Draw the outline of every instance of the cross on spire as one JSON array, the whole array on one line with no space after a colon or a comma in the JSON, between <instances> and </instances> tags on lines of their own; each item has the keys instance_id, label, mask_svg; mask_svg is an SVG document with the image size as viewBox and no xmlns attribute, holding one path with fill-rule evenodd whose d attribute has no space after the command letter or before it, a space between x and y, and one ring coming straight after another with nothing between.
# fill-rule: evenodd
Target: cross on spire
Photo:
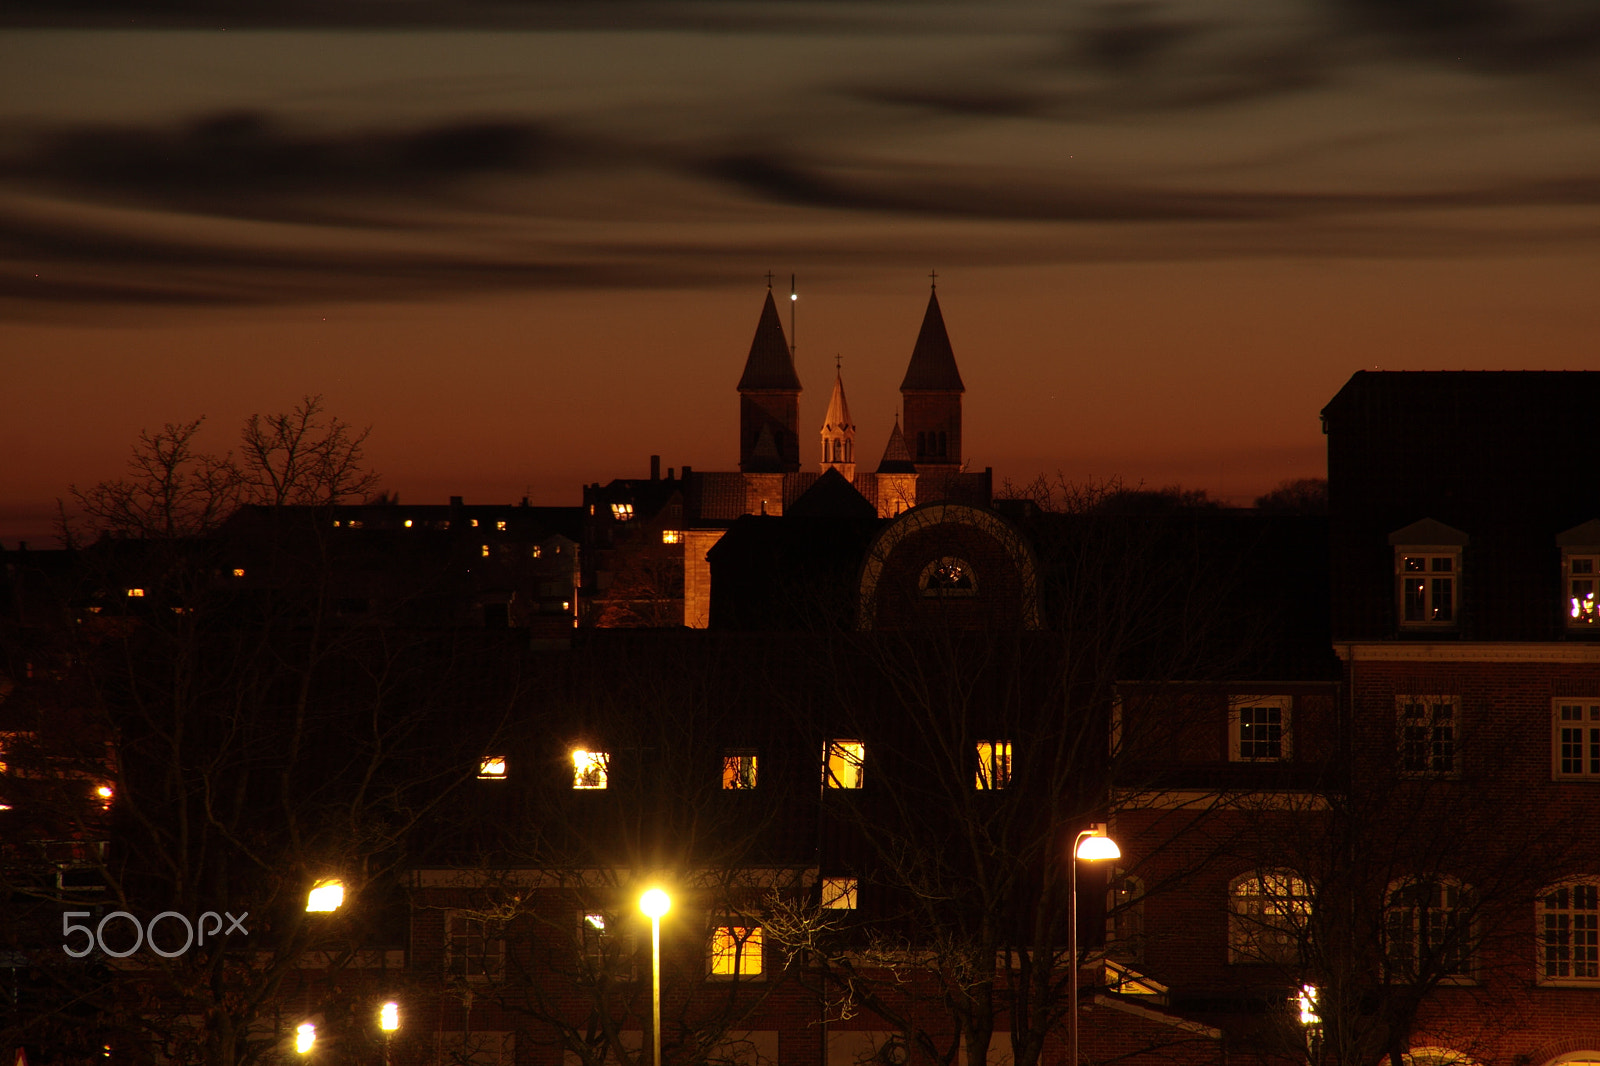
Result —
<instances>
[{"instance_id":1,"label":"cross on spire","mask_svg":"<svg viewBox=\"0 0 1600 1066\"><path fill-rule=\"evenodd\" d=\"M765 275L769 291L771 291L774 274L769 270Z\"/></svg>"},{"instance_id":2,"label":"cross on spire","mask_svg":"<svg viewBox=\"0 0 1600 1066\"><path fill-rule=\"evenodd\" d=\"M842 363L842 356L836 352L836 374L840 371Z\"/></svg>"},{"instance_id":3,"label":"cross on spire","mask_svg":"<svg viewBox=\"0 0 1600 1066\"><path fill-rule=\"evenodd\" d=\"M937 275L936 270L931 270L929 275L931 284L929 289L936 290Z\"/></svg>"}]
</instances>

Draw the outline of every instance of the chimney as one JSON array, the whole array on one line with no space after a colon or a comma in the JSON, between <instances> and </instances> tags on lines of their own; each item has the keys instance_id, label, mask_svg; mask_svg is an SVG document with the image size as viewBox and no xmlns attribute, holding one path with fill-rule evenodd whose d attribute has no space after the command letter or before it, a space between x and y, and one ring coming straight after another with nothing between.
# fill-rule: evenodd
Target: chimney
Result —
<instances>
[{"instance_id":1,"label":"chimney","mask_svg":"<svg viewBox=\"0 0 1600 1066\"><path fill-rule=\"evenodd\" d=\"M650 477L651 481L660 481L660 471L661 467L659 455L651 455L650 460Z\"/></svg>"}]
</instances>

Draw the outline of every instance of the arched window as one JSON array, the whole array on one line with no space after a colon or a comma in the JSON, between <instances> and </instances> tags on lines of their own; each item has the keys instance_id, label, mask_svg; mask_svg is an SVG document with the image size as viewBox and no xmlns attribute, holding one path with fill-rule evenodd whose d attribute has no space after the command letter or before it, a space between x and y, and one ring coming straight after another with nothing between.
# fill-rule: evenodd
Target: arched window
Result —
<instances>
[{"instance_id":1,"label":"arched window","mask_svg":"<svg viewBox=\"0 0 1600 1066\"><path fill-rule=\"evenodd\" d=\"M1472 928L1472 909L1476 898L1471 888L1449 879L1400 881L1389 887L1385 914L1386 954L1391 980L1407 981L1437 977L1459 981L1471 980L1473 973L1474 938Z\"/></svg>"},{"instance_id":2,"label":"arched window","mask_svg":"<svg viewBox=\"0 0 1600 1066\"><path fill-rule=\"evenodd\" d=\"M1587 879L1550 886L1543 891L1536 906L1536 927L1539 937L1539 982L1545 984L1600 986L1600 883Z\"/></svg>"},{"instance_id":3,"label":"arched window","mask_svg":"<svg viewBox=\"0 0 1600 1066\"><path fill-rule=\"evenodd\" d=\"M1478 1061L1462 1053L1443 1047L1415 1047L1401 1057L1405 1066L1482 1066Z\"/></svg>"},{"instance_id":4,"label":"arched window","mask_svg":"<svg viewBox=\"0 0 1600 1066\"><path fill-rule=\"evenodd\" d=\"M1301 961L1303 947L1309 937L1312 901L1309 883L1292 871L1265 869L1247 872L1230 882L1229 961L1235 963L1260 963L1295 965Z\"/></svg>"},{"instance_id":5,"label":"arched window","mask_svg":"<svg viewBox=\"0 0 1600 1066\"><path fill-rule=\"evenodd\" d=\"M918 588L924 597L971 597L977 595L977 582L970 564L958 557L946 556L929 563L921 572Z\"/></svg>"}]
</instances>

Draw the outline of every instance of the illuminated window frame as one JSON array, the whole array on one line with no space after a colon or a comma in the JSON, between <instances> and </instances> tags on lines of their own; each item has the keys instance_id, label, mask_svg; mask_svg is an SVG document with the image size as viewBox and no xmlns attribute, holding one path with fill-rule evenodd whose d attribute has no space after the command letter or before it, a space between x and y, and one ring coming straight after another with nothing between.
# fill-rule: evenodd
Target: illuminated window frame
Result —
<instances>
[{"instance_id":1,"label":"illuminated window frame","mask_svg":"<svg viewBox=\"0 0 1600 1066\"><path fill-rule=\"evenodd\" d=\"M481 759L477 776L479 780L505 780L508 776L508 762L505 755L488 755Z\"/></svg>"},{"instance_id":2,"label":"illuminated window frame","mask_svg":"<svg viewBox=\"0 0 1600 1066\"><path fill-rule=\"evenodd\" d=\"M618 502L610 504L613 519L618 522L629 521L633 519L634 515L634 505L630 502Z\"/></svg>"},{"instance_id":3,"label":"illuminated window frame","mask_svg":"<svg viewBox=\"0 0 1600 1066\"><path fill-rule=\"evenodd\" d=\"M606 752L578 748L572 750L571 755L573 766L573 790L603 790L608 787L610 754Z\"/></svg>"},{"instance_id":4,"label":"illuminated window frame","mask_svg":"<svg viewBox=\"0 0 1600 1066\"><path fill-rule=\"evenodd\" d=\"M1292 699L1286 695L1229 700L1229 760L1237 762L1277 762L1290 760L1292 753Z\"/></svg>"},{"instance_id":5,"label":"illuminated window frame","mask_svg":"<svg viewBox=\"0 0 1600 1066\"><path fill-rule=\"evenodd\" d=\"M1405 776L1420 778L1454 778L1460 775L1461 733L1461 699L1452 695L1402 695L1396 697L1396 738L1400 773Z\"/></svg>"},{"instance_id":6,"label":"illuminated window frame","mask_svg":"<svg viewBox=\"0 0 1600 1066\"><path fill-rule=\"evenodd\" d=\"M1565 625L1572 630L1586 630L1600 624L1600 554L1592 551L1564 551L1562 560L1564 597L1563 609Z\"/></svg>"},{"instance_id":7,"label":"illuminated window frame","mask_svg":"<svg viewBox=\"0 0 1600 1066\"><path fill-rule=\"evenodd\" d=\"M1229 884L1229 926L1228 949L1230 963L1294 966L1301 964L1302 946L1308 935L1313 904L1311 888L1306 880L1293 871L1276 869L1251 870L1235 879Z\"/></svg>"},{"instance_id":8,"label":"illuminated window frame","mask_svg":"<svg viewBox=\"0 0 1600 1066\"><path fill-rule=\"evenodd\" d=\"M1585 780L1600 781L1600 700L1559 699L1552 700L1552 777L1556 780Z\"/></svg>"},{"instance_id":9,"label":"illuminated window frame","mask_svg":"<svg viewBox=\"0 0 1600 1066\"><path fill-rule=\"evenodd\" d=\"M683 540L683 531L675 529L664 529L662 532L662 544L680 544Z\"/></svg>"},{"instance_id":10,"label":"illuminated window frame","mask_svg":"<svg viewBox=\"0 0 1600 1066\"><path fill-rule=\"evenodd\" d=\"M860 789L864 787L864 742L852 739L831 739L825 745L823 756L823 784L826 789Z\"/></svg>"},{"instance_id":11,"label":"illuminated window frame","mask_svg":"<svg viewBox=\"0 0 1600 1066\"><path fill-rule=\"evenodd\" d=\"M758 751L753 748L732 748L724 750L721 781L723 790L754 790L758 783Z\"/></svg>"},{"instance_id":12,"label":"illuminated window frame","mask_svg":"<svg viewBox=\"0 0 1600 1066\"><path fill-rule=\"evenodd\" d=\"M922 570L918 579L918 589L922 596L932 598L970 598L978 595L978 581L970 562L954 556L945 556L928 563Z\"/></svg>"},{"instance_id":13,"label":"illuminated window frame","mask_svg":"<svg viewBox=\"0 0 1600 1066\"><path fill-rule=\"evenodd\" d=\"M758 924L733 924L730 919L729 924L714 925L710 935L708 957L708 972L711 977L732 980L762 979L765 973L763 950L763 928Z\"/></svg>"},{"instance_id":14,"label":"illuminated window frame","mask_svg":"<svg viewBox=\"0 0 1600 1066\"><path fill-rule=\"evenodd\" d=\"M1536 931L1538 935L1538 980L1540 984L1591 987L1600 986L1600 884L1591 879L1564 882L1549 886L1541 892L1536 905Z\"/></svg>"},{"instance_id":15,"label":"illuminated window frame","mask_svg":"<svg viewBox=\"0 0 1600 1066\"><path fill-rule=\"evenodd\" d=\"M859 882L856 877L825 877L819 881L819 905L825 910L854 911L858 909Z\"/></svg>"},{"instance_id":16,"label":"illuminated window frame","mask_svg":"<svg viewBox=\"0 0 1600 1066\"><path fill-rule=\"evenodd\" d=\"M1011 740L982 740L976 742L977 766L975 777L975 788L980 791L1006 789L1011 785L1013 748Z\"/></svg>"}]
</instances>

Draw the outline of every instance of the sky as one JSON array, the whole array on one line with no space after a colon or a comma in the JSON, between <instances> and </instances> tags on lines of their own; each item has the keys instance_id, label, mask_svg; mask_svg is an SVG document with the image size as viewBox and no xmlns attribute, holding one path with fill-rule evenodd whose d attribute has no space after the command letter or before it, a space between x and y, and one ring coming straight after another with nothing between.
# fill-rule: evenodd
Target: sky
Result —
<instances>
[{"instance_id":1,"label":"sky","mask_svg":"<svg viewBox=\"0 0 1600 1066\"><path fill-rule=\"evenodd\" d=\"M667 467L736 468L738 377L772 271L781 298L794 276L802 440L818 430L839 360L864 462L874 466L898 411L898 387L926 305L931 271L965 383L965 459L1003 484L1046 477L1192 487L1243 505L1281 481L1325 472L1319 410L1357 369L1600 369L1600 9L1586 0L1102 0L937 2L771 0L448 3L418 0L166 3L12 0L0 20L0 542L50 545L56 499L121 473L139 432L204 416L206 446L226 451L249 414L286 411L307 394L370 434L369 460L404 501L579 503L583 483L646 475L652 453Z\"/></svg>"}]
</instances>

